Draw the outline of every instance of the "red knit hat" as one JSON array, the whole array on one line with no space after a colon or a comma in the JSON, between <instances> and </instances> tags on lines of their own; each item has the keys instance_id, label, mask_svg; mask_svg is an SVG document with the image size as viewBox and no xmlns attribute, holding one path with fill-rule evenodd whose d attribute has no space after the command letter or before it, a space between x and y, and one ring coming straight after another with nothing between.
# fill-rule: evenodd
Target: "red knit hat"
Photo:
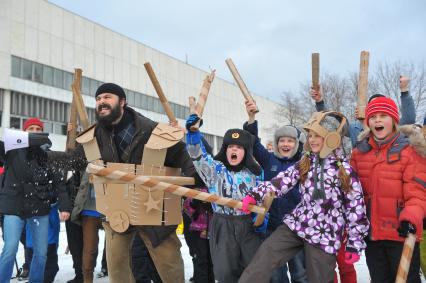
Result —
<instances>
[{"instance_id":1,"label":"red knit hat","mask_svg":"<svg viewBox=\"0 0 426 283\"><path fill-rule=\"evenodd\" d=\"M26 131L26 129L32 125L37 125L41 127L43 130L44 126L44 123L40 120L37 118L29 118L31 119L27 119L24 123L23 126L23 130Z\"/></svg>"},{"instance_id":2,"label":"red knit hat","mask_svg":"<svg viewBox=\"0 0 426 283\"><path fill-rule=\"evenodd\" d=\"M391 98L385 97L378 97L373 100L367 104L366 110L365 110L367 126L369 126L369 119L372 115L376 113L381 112L385 113L392 117L397 124L399 123L399 115L398 108L396 104Z\"/></svg>"}]
</instances>

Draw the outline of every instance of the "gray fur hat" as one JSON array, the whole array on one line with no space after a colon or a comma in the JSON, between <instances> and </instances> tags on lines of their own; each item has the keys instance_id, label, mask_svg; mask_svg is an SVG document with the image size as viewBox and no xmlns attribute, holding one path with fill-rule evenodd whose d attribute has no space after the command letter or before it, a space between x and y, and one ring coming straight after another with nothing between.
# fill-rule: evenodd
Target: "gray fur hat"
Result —
<instances>
[{"instance_id":1,"label":"gray fur hat","mask_svg":"<svg viewBox=\"0 0 426 283\"><path fill-rule=\"evenodd\" d=\"M300 130L295 127L290 125L286 125L279 128L275 131L274 136L273 147L274 151L274 155L278 157L279 158L283 158L283 156L279 153L278 146L278 142L281 137L287 137L294 138L296 141L296 145L288 158L292 158L298 151L301 143L303 145L306 141L306 136Z\"/></svg>"}]
</instances>

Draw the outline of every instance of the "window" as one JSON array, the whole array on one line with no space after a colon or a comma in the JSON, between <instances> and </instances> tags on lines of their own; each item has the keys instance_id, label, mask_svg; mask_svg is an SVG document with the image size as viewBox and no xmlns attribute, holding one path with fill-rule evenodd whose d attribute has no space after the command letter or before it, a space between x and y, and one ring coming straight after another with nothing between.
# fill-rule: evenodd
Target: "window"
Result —
<instances>
[{"instance_id":1,"label":"window","mask_svg":"<svg viewBox=\"0 0 426 283\"><path fill-rule=\"evenodd\" d=\"M33 63L30 61L23 59L22 62L22 74L21 78L29 80L32 80L32 73Z\"/></svg>"},{"instance_id":2,"label":"window","mask_svg":"<svg viewBox=\"0 0 426 283\"><path fill-rule=\"evenodd\" d=\"M90 94L88 94L94 97L98 88L98 81L91 79L89 79L90 83Z\"/></svg>"},{"instance_id":3,"label":"window","mask_svg":"<svg viewBox=\"0 0 426 283\"><path fill-rule=\"evenodd\" d=\"M127 102L130 106L134 106L135 102L135 96L140 95L132 91L126 91Z\"/></svg>"},{"instance_id":4,"label":"window","mask_svg":"<svg viewBox=\"0 0 426 283\"><path fill-rule=\"evenodd\" d=\"M40 83L44 82L43 81L43 65L35 63L34 66L34 81Z\"/></svg>"},{"instance_id":5,"label":"window","mask_svg":"<svg viewBox=\"0 0 426 283\"><path fill-rule=\"evenodd\" d=\"M69 72L64 72L64 89L66 90L70 90L70 91L72 90L71 86L73 82L73 74Z\"/></svg>"},{"instance_id":6,"label":"window","mask_svg":"<svg viewBox=\"0 0 426 283\"><path fill-rule=\"evenodd\" d=\"M53 133L53 124L49 122L44 122L44 132Z\"/></svg>"},{"instance_id":7,"label":"window","mask_svg":"<svg viewBox=\"0 0 426 283\"><path fill-rule=\"evenodd\" d=\"M53 68L45 65L43 65L43 83L52 86L53 84Z\"/></svg>"},{"instance_id":8,"label":"window","mask_svg":"<svg viewBox=\"0 0 426 283\"><path fill-rule=\"evenodd\" d=\"M82 92L83 94L90 95L90 81L87 77L83 77L82 80Z\"/></svg>"},{"instance_id":9,"label":"window","mask_svg":"<svg viewBox=\"0 0 426 283\"><path fill-rule=\"evenodd\" d=\"M21 119L18 117L12 117L11 115L10 120L10 128L15 129L21 129Z\"/></svg>"},{"instance_id":10,"label":"window","mask_svg":"<svg viewBox=\"0 0 426 283\"><path fill-rule=\"evenodd\" d=\"M12 61L11 68L12 66L11 74L12 76L17 77L21 77L21 62L22 60L18 57L12 56Z\"/></svg>"},{"instance_id":11,"label":"window","mask_svg":"<svg viewBox=\"0 0 426 283\"><path fill-rule=\"evenodd\" d=\"M62 71L58 69L54 69L53 78L53 86L59 88L64 88L63 79L63 71Z\"/></svg>"}]
</instances>

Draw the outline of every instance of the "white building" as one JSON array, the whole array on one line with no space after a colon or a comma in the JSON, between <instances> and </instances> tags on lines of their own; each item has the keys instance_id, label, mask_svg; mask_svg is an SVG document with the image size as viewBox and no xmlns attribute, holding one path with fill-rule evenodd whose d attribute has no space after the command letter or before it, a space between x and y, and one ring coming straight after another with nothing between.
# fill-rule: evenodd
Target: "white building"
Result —
<instances>
[{"instance_id":1,"label":"white building","mask_svg":"<svg viewBox=\"0 0 426 283\"><path fill-rule=\"evenodd\" d=\"M208 73L134 40L95 23L44 0L0 0L0 84L0 96L1 126L19 128L27 117L40 117L45 123L46 131L52 133L54 148L62 150L65 144L65 132L72 96L70 86L73 79L74 68L83 68L82 93L91 121L94 122L94 94L98 86L103 82L113 82L122 86L126 91L128 104L146 116L157 121L168 122L143 65L146 62L150 62L177 117L182 126L189 113L187 105L189 96L198 97L203 80ZM241 127L243 122L247 119L242 95L234 83L221 79L218 73L212 85L204 115L205 124L202 129L209 143L217 149L226 130L230 128ZM276 103L259 96L254 96L261 112L257 115L261 125L260 134L264 141L271 136L263 129L273 122Z\"/></svg>"}]
</instances>

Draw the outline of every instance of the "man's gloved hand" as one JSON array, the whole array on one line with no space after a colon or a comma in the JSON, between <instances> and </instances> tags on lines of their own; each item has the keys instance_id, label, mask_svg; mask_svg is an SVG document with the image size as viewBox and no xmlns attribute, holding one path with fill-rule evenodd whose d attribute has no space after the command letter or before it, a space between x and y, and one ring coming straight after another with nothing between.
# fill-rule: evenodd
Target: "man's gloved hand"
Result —
<instances>
[{"instance_id":1,"label":"man's gloved hand","mask_svg":"<svg viewBox=\"0 0 426 283\"><path fill-rule=\"evenodd\" d=\"M358 253L346 251L345 254L345 263L350 265L354 264L354 263L359 261L360 257Z\"/></svg>"},{"instance_id":2,"label":"man's gloved hand","mask_svg":"<svg viewBox=\"0 0 426 283\"><path fill-rule=\"evenodd\" d=\"M408 233L416 234L416 230L413 224L412 224L408 221L404 221L406 220L402 221L401 221L399 226L397 229L398 233L400 237L408 237Z\"/></svg>"},{"instance_id":3,"label":"man's gloved hand","mask_svg":"<svg viewBox=\"0 0 426 283\"><path fill-rule=\"evenodd\" d=\"M30 147L35 146L42 146L46 144L50 145L52 144L49 138L48 139L49 134L47 133L29 133L28 136L28 144Z\"/></svg>"},{"instance_id":4,"label":"man's gloved hand","mask_svg":"<svg viewBox=\"0 0 426 283\"><path fill-rule=\"evenodd\" d=\"M203 123L203 120L196 114L191 114L188 118L186 122L185 126L188 131L191 131L191 127L195 125L199 120L200 122L199 127L201 127Z\"/></svg>"},{"instance_id":5,"label":"man's gloved hand","mask_svg":"<svg viewBox=\"0 0 426 283\"><path fill-rule=\"evenodd\" d=\"M251 204L255 205L256 204L256 200L252 196L248 195L247 196L243 198L242 203L243 203L242 208L241 210L246 214L250 214L251 212L252 211L248 210L249 205Z\"/></svg>"}]
</instances>

